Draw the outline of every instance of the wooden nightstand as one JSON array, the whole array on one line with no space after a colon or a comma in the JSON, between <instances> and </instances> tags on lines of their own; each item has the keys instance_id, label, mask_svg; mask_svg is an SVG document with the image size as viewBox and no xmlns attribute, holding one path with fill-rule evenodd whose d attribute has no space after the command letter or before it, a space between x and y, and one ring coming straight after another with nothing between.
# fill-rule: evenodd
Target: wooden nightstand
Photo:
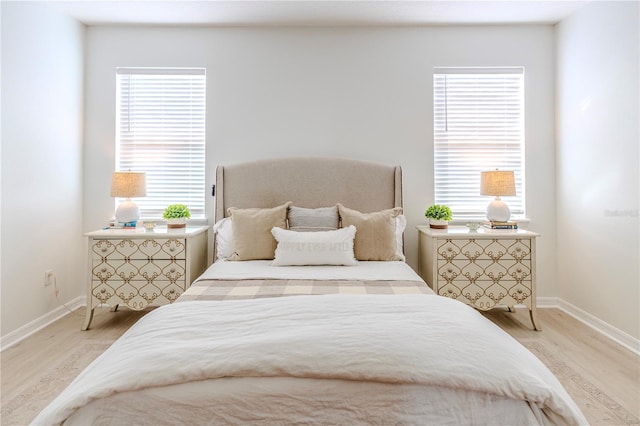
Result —
<instances>
[{"instance_id":1,"label":"wooden nightstand","mask_svg":"<svg viewBox=\"0 0 640 426\"><path fill-rule=\"evenodd\" d=\"M437 294L459 300L481 310L488 310L500 305L506 305L511 311L516 304L528 307L534 330L540 330L537 320L536 309L536 282L535 245L538 234L524 230L496 230L481 228L476 231L471 231L464 227L450 227L446 229L432 229L427 226L418 226L419 236L419 274Z\"/></svg>"},{"instance_id":2,"label":"wooden nightstand","mask_svg":"<svg viewBox=\"0 0 640 426\"><path fill-rule=\"evenodd\" d=\"M169 229L162 227L149 231L142 229L111 229L94 231L85 234L88 238L88 274L86 315L82 330L87 330L91 323L95 307L106 303L115 310L121 303L134 310L141 310L149 306L157 306L173 303L207 267L207 254L209 226Z\"/></svg>"}]
</instances>

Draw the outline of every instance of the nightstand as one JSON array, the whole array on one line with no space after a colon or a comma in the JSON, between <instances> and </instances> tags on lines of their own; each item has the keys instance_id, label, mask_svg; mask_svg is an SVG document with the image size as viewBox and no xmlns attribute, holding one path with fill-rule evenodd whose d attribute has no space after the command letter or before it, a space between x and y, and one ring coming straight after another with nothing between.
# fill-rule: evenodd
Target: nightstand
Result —
<instances>
[{"instance_id":1,"label":"nightstand","mask_svg":"<svg viewBox=\"0 0 640 426\"><path fill-rule=\"evenodd\" d=\"M157 227L151 232L143 228L127 229L109 229L90 232L85 234L88 238L88 274L86 315L82 330L87 330L91 323L95 307L104 304L110 305L114 311L121 304L135 310L142 310L149 306L159 306L174 302L207 267L207 255L209 226L172 229Z\"/></svg>"},{"instance_id":2,"label":"nightstand","mask_svg":"<svg viewBox=\"0 0 640 426\"><path fill-rule=\"evenodd\" d=\"M512 311L515 305L525 305L529 310L534 330L540 330L537 320L536 307L536 238L539 234L521 229L515 230L497 230L481 228L474 232L464 227L450 227L446 229L432 229L428 226L417 226L419 233L419 274L438 295L459 300L480 310L488 310L500 305L506 306Z\"/></svg>"}]
</instances>

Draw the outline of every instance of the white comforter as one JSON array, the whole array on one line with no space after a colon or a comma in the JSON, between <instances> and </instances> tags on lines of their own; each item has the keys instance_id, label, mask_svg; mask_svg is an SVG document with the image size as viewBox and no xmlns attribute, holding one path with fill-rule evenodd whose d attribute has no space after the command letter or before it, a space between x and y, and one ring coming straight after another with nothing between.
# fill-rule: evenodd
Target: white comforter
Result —
<instances>
[{"instance_id":1,"label":"white comforter","mask_svg":"<svg viewBox=\"0 0 640 426\"><path fill-rule=\"evenodd\" d=\"M526 407L529 414L493 413L493 423L533 423L587 424L585 418L551 372L524 347L474 310L457 301L433 295L391 296L330 295L216 302L185 302L162 307L148 314L93 363L53 402L35 419L34 424L58 424L69 418L69 423L100 422L152 423L162 420L167 423L197 423L208 417L208 423L362 423L395 424L492 423L491 417L474 416L474 407L481 414L483 404L503 404L509 411L516 407ZM189 406L194 418L177 417L170 403L160 407L158 403L179 392L193 396ZM367 396L367 406L359 410L360 398L357 392L348 401L339 390L339 383ZM283 387L283 380L302 384L315 383L320 397L308 397L309 386L297 391L295 386ZM153 412L135 397L138 392L146 393L156 404ZM460 414L451 413L451 400ZM251 384L236 393L240 383ZM122 403L124 419L117 417ZM368 387L375 390L375 396L367 394ZM200 390L192 394L192 389L188 383ZM263 396L252 401L251 395Z\"/></svg>"}]
</instances>

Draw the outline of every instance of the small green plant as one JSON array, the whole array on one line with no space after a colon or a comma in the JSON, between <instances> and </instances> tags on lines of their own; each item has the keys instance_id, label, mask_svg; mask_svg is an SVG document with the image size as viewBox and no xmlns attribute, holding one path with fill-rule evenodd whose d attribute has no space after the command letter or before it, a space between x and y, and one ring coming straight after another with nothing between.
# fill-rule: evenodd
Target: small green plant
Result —
<instances>
[{"instance_id":1,"label":"small green plant","mask_svg":"<svg viewBox=\"0 0 640 426\"><path fill-rule=\"evenodd\" d=\"M163 218L166 219L184 218L188 219L191 216L189 208L183 204L172 204L165 209L163 213Z\"/></svg>"},{"instance_id":2,"label":"small green plant","mask_svg":"<svg viewBox=\"0 0 640 426\"><path fill-rule=\"evenodd\" d=\"M431 205L425 212L425 217L436 220L440 220L451 221L452 219L452 211L448 206L444 205Z\"/></svg>"}]
</instances>

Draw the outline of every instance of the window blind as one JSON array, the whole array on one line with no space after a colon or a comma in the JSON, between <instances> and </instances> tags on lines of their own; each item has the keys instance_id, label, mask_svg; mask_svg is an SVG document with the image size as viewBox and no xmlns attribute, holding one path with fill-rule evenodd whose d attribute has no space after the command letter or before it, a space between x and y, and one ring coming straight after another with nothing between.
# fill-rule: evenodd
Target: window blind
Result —
<instances>
[{"instance_id":1,"label":"window blind","mask_svg":"<svg viewBox=\"0 0 640 426\"><path fill-rule=\"evenodd\" d=\"M116 115L116 170L146 172L147 182L147 196L135 200L140 208L142 219L161 218L164 210L169 204L182 203L189 207L192 218L205 218L205 109L206 83L205 68L117 68L116 73L117 86Z\"/></svg>"},{"instance_id":2,"label":"window blind","mask_svg":"<svg viewBox=\"0 0 640 426\"><path fill-rule=\"evenodd\" d=\"M480 196L480 171L496 170L514 170L517 196L501 197L510 208L513 218L523 217L525 213L524 174L524 69L520 67L508 68L434 68L434 139L435 203L448 205L452 209L454 219L472 219L484 218L486 207L493 197Z\"/></svg>"}]
</instances>

